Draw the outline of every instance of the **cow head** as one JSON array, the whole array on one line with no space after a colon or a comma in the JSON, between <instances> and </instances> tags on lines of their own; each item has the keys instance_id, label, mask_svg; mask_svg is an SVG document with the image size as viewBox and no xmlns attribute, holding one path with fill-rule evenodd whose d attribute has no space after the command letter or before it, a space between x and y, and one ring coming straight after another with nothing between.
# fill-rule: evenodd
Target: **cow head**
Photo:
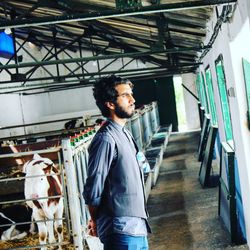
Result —
<instances>
[{"instance_id":1,"label":"cow head","mask_svg":"<svg viewBox=\"0 0 250 250\"><path fill-rule=\"evenodd\" d=\"M33 159L25 163L23 167L23 172L26 173L27 173L27 168L30 168L34 166L34 167L39 168L44 171L45 174L50 172L52 169L53 168L54 170L54 164L50 159L41 157L39 154L34 154Z\"/></svg>"}]
</instances>

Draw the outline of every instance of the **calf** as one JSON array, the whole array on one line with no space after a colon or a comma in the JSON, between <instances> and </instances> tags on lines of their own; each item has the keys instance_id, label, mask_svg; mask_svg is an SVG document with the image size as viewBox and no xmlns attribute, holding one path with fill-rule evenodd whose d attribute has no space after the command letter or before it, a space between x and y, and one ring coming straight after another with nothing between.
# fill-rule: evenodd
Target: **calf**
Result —
<instances>
[{"instance_id":1,"label":"calf","mask_svg":"<svg viewBox=\"0 0 250 250\"><path fill-rule=\"evenodd\" d=\"M33 234L34 230L33 223L31 222L32 210L28 207L24 205L12 205L7 207L0 210L0 237L2 241L9 240L21 239L25 237L29 232ZM14 223L25 223L23 224L17 225Z\"/></svg>"},{"instance_id":2,"label":"calf","mask_svg":"<svg viewBox=\"0 0 250 250\"><path fill-rule=\"evenodd\" d=\"M58 235L58 240L61 244L63 240L63 226L62 222L63 210L63 197L55 197L49 198L52 196L58 196L62 195L62 189L61 180L59 175L52 175L58 173L57 169L55 168L54 164L51 160L47 158L43 158L37 154L35 154L32 160L25 163L23 168L23 172L26 173L26 176L24 188L25 198L29 200L26 202L33 211L33 218L36 222L38 227L39 237L39 241L41 245L47 243L47 234L49 238L49 243L55 243L56 241L54 235L54 228ZM48 247L42 247L41 250L46 250ZM42 220L49 220L45 222ZM62 249L60 245L59 249Z\"/></svg>"},{"instance_id":3,"label":"calf","mask_svg":"<svg viewBox=\"0 0 250 250\"><path fill-rule=\"evenodd\" d=\"M83 123L82 119L73 119L69 121L64 124L64 128L67 129L72 129L76 128L83 127Z\"/></svg>"}]
</instances>

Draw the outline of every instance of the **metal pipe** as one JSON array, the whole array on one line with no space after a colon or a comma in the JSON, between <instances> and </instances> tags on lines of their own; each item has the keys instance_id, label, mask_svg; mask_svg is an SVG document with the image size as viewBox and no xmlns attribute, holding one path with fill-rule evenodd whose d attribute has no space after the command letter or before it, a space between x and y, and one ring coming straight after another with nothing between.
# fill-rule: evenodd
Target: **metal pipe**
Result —
<instances>
[{"instance_id":1,"label":"metal pipe","mask_svg":"<svg viewBox=\"0 0 250 250\"><path fill-rule=\"evenodd\" d=\"M169 53L178 53L188 51L199 51L210 48L209 46L195 46L197 47L177 48L167 49L155 51L134 52L128 53L118 53L110 55L106 55L93 57L78 58L70 59L59 60L45 61L35 62L21 63L17 65L16 64L6 65L0 65L0 69L4 69L15 68L18 66L20 68L30 67L37 66L37 67L45 65L50 65L67 63L78 62L86 61L101 60L116 58L131 57L131 58L138 57L146 56L154 54Z\"/></svg>"},{"instance_id":2,"label":"metal pipe","mask_svg":"<svg viewBox=\"0 0 250 250\"><path fill-rule=\"evenodd\" d=\"M107 10L99 12L94 12L75 14L71 14L59 16L46 17L42 17L26 20L8 21L0 22L0 29L9 28L13 28L28 27L53 24L73 22L85 21L102 19L127 16L156 13L169 12L188 9L193 9L212 6L217 6L217 5L233 3L237 2L237 0L202 0L198 1L194 1L165 4L147 6L143 7L126 8L122 9L114 10Z\"/></svg>"},{"instance_id":3,"label":"metal pipe","mask_svg":"<svg viewBox=\"0 0 250 250\"><path fill-rule=\"evenodd\" d=\"M12 126L0 127L0 130L2 130L16 128L27 126L32 126L45 124L58 122L67 121L74 119L80 119L83 117L76 117L72 118L68 118L55 120L49 121L40 122L27 124L16 125ZM1 155L0 157L1 159Z\"/></svg>"},{"instance_id":4,"label":"metal pipe","mask_svg":"<svg viewBox=\"0 0 250 250\"><path fill-rule=\"evenodd\" d=\"M199 100L199 98L193 93L187 88L189 87L186 87L183 83L182 86L195 98L198 102Z\"/></svg>"},{"instance_id":5,"label":"metal pipe","mask_svg":"<svg viewBox=\"0 0 250 250\"><path fill-rule=\"evenodd\" d=\"M38 61L35 57L36 56L33 56L31 52L28 52L30 51L23 46L22 50L23 49L35 62L39 62ZM47 67L42 66L45 71L51 76L53 76L53 74L49 72L46 68ZM20 47L20 44L17 40L16 42Z\"/></svg>"},{"instance_id":6,"label":"metal pipe","mask_svg":"<svg viewBox=\"0 0 250 250\"><path fill-rule=\"evenodd\" d=\"M140 68L134 69L124 70L120 72L116 71L106 71L101 74L108 74L121 73L125 73L135 71L141 71L139 72L146 70L154 70L161 69L161 67L151 67L147 68ZM39 77L38 78L26 79L26 81L32 81L32 82L44 80L54 80L54 77L42 77L44 78ZM80 74L70 75L61 75L61 76L63 79L72 78L79 76L83 76L83 74L81 72ZM4 89L17 88L21 86L6 86L1 88L0 89ZM88 73L85 73L84 76L95 76L96 74L96 72L92 72ZM1 81L0 84L5 84L17 82L18 81ZM39 86L45 85L41 84L31 84L33 85L26 86L26 88L30 87ZM60 82L57 82L53 81L46 84L57 84ZM75 80L67 81L65 79L65 83L75 82ZM119 71L123 69L121 68L120 68ZM133 58L131 61L134 60ZM166 67L165 69L167 69Z\"/></svg>"},{"instance_id":7,"label":"metal pipe","mask_svg":"<svg viewBox=\"0 0 250 250\"><path fill-rule=\"evenodd\" d=\"M25 152L12 153L4 154L0 155L0 158L15 158L19 157L32 155L36 154L51 153L56 152L60 149L58 148L56 149L48 149L40 150Z\"/></svg>"},{"instance_id":8,"label":"metal pipe","mask_svg":"<svg viewBox=\"0 0 250 250\"><path fill-rule=\"evenodd\" d=\"M83 195L78 193L77 180L73 159L73 153L72 149L70 145L70 141L71 140L67 139L66 140L62 140L62 147L64 159L64 164L66 176L67 176L66 181L68 192L69 204L72 234L73 237L74 247L78 249L79 250L83 250L83 230L81 222L80 204L79 195Z\"/></svg>"}]
</instances>

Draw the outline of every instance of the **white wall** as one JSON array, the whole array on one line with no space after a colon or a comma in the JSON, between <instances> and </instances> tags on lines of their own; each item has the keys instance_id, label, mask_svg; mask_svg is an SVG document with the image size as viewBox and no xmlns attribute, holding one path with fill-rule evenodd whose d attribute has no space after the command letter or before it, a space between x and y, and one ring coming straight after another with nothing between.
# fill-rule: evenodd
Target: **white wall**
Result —
<instances>
[{"instance_id":1,"label":"white wall","mask_svg":"<svg viewBox=\"0 0 250 250\"><path fill-rule=\"evenodd\" d=\"M187 90L183 88L183 94L185 106L186 119L187 123L187 130L195 130L200 128L200 124L198 106L198 102ZM196 77L194 74L190 73L188 74L183 74L182 77L182 82L192 93L198 97L198 95L196 91L196 85L195 83Z\"/></svg>"},{"instance_id":2,"label":"white wall","mask_svg":"<svg viewBox=\"0 0 250 250\"><path fill-rule=\"evenodd\" d=\"M232 88L235 92L235 96L228 96L232 122L233 138L235 149L235 153L239 168L239 173L243 204L244 214L246 226L247 240L250 246L250 195L249 197L250 189L250 161L247 159L250 151L250 133L247 127L246 113L247 109L245 86L243 75L242 60L243 57L250 61L250 50L249 52L250 37L249 12L247 14L247 0L243 0L238 2L234 15L230 22L231 23L224 23L216 39L212 49L206 56L203 61L203 66L199 69L204 72L204 69L209 65L211 69L218 121L220 138L221 141L225 141L225 134L222 117L221 107L219 97L215 67L215 61L221 53L222 54L226 78L227 89ZM214 18L209 24L210 36L216 21L215 15ZM210 37L208 37L205 43L206 44Z\"/></svg>"}]
</instances>

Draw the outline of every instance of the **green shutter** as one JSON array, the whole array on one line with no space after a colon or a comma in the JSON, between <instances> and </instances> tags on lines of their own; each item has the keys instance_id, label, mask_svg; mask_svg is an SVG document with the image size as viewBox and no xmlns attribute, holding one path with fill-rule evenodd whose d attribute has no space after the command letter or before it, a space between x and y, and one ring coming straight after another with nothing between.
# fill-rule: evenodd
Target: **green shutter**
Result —
<instances>
[{"instance_id":1,"label":"green shutter","mask_svg":"<svg viewBox=\"0 0 250 250\"><path fill-rule=\"evenodd\" d=\"M216 108L214 98L214 94L212 82L212 78L210 68L208 68L205 72L206 83L207 85L208 93L208 97L210 106L212 122L212 125L216 126L217 125L217 121Z\"/></svg>"},{"instance_id":2,"label":"green shutter","mask_svg":"<svg viewBox=\"0 0 250 250\"><path fill-rule=\"evenodd\" d=\"M227 96L226 86L226 82L225 78L223 65L221 60L220 60L216 62L216 70L218 86L219 91L220 95L220 99L222 110L223 119L226 137L226 141L231 140L233 139L232 132L230 115L229 106Z\"/></svg>"},{"instance_id":3,"label":"green shutter","mask_svg":"<svg viewBox=\"0 0 250 250\"><path fill-rule=\"evenodd\" d=\"M250 63L246 60L243 58L242 60L243 68L245 83L246 92L247 104L247 115L248 127L250 130Z\"/></svg>"}]
</instances>

